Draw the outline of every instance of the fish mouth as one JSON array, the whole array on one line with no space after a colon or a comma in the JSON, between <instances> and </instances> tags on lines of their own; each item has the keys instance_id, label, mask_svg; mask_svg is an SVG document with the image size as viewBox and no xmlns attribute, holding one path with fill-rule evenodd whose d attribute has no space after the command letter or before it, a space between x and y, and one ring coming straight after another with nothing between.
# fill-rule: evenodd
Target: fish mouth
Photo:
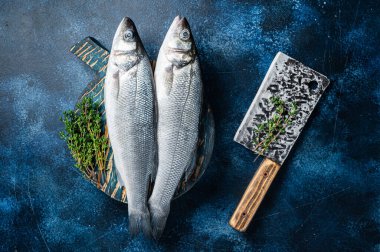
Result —
<instances>
[{"instance_id":1,"label":"fish mouth","mask_svg":"<svg viewBox=\"0 0 380 252\"><path fill-rule=\"evenodd\" d=\"M174 23L178 26L182 27L183 28L189 28L189 26L188 22L186 18L179 15L177 16L176 16L173 23Z\"/></svg>"},{"instance_id":2,"label":"fish mouth","mask_svg":"<svg viewBox=\"0 0 380 252\"><path fill-rule=\"evenodd\" d=\"M127 17L124 17L121 22L122 23L127 27L134 27L134 23L131 18Z\"/></svg>"}]
</instances>

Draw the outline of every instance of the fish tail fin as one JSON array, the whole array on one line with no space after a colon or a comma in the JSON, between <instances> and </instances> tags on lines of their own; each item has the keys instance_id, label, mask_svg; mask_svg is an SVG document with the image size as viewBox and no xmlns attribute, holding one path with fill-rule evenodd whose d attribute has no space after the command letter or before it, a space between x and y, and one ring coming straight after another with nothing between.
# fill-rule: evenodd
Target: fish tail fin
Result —
<instances>
[{"instance_id":1,"label":"fish tail fin","mask_svg":"<svg viewBox=\"0 0 380 252\"><path fill-rule=\"evenodd\" d=\"M152 232L151 233L150 214L148 208L146 207L145 209L141 210L133 211L135 210L129 211L129 231L132 236L133 236L137 235L141 229L145 236L150 237Z\"/></svg>"},{"instance_id":2,"label":"fish tail fin","mask_svg":"<svg viewBox=\"0 0 380 252\"><path fill-rule=\"evenodd\" d=\"M150 213L148 209L148 207L146 207L141 219L141 225L142 231L146 237L151 237L152 231L150 220Z\"/></svg>"},{"instance_id":3,"label":"fish tail fin","mask_svg":"<svg viewBox=\"0 0 380 252\"><path fill-rule=\"evenodd\" d=\"M139 218L138 216L133 214L129 214L129 231L132 237L133 236L134 236L138 234L139 232Z\"/></svg>"},{"instance_id":4,"label":"fish tail fin","mask_svg":"<svg viewBox=\"0 0 380 252\"><path fill-rule=\"evenodd\" d=\"M168 209L164 210L162 208L153 206L150 202L149 207L151 218L152 235L155 240L159 240L164 230L168 216L170 211L170 206Z\"/></svg>"}]
</instances>

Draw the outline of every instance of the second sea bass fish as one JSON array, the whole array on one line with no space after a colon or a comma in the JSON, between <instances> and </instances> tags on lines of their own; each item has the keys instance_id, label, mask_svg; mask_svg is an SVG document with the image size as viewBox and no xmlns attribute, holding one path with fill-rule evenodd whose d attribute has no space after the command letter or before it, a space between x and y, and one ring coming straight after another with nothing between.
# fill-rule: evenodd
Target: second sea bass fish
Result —
<instances>
[{"instance_id":1,"label":"second sea bass fish","mask_svg":"<svg viewBox=\"0 0 380 252\"><path fill-rule=\"evenodd\" d=\"M105 84L105 105L106 117L110 140L114 155L114 159L119 183L126 188L128 205L129 227L131 234L135 234L141 229L147 235L151 234L150 217L147 205L148 189L150 181L154 179L156 166L156 154L157 144L156 140L154 88L153 74L150 63L135 26L132 20L126 17L122 21L118 27L114 37L107 70Z\"/></svg>"},{"instance_id":2,"label":"second sea bass fish","mask_svg":"<svg viewBox=\"0 0 380 252\"><path fill-rule=\"evenodd\" d=\"M195 162L198 137L198 130L200 119L202 104L203 92L200 66L194 41L187 20L178 16L174 20L167 33L159 52L155 70L156 96L157 100L158 112L157 138L158 142L158 168L155 183L152 194L148 202L151 216L152 233L154 238L158 239L163 231L170 209L170 204L179 182L185 171Z\"/></svg>"}]
</instances>

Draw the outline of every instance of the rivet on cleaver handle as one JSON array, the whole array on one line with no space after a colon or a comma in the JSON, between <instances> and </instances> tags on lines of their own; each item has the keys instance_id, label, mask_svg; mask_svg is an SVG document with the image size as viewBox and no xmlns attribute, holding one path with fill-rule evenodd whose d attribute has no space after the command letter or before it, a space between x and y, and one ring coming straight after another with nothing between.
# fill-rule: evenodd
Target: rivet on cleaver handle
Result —
<instances>
[{"instance_id":1,"label":"rivet on cleaver handle","mask_svg":"<svg viewBox=\"0 0 380 252\"><path fill-rule=\"evenodd\" d=\"M256 172L242 198L229 223L231 226L239 231L245 231L253 217L279 169L285 160L321 96L326 88L329 84L329 80L323 75L305 66L301 63L280 52L279 52L274 59L253 101L240 126L235 135L234 140L256 153L266 157ZM288 124L285 128L285 132L279 134L273 142L265 149L258 147L254 144L254 139L257 139L256 133L257 126L270 119L275 109L273 105L270 101L270 97L277 97L286 102L296 103L298 108L297 113L291 124Z\"/></svg>"}]
</instances>

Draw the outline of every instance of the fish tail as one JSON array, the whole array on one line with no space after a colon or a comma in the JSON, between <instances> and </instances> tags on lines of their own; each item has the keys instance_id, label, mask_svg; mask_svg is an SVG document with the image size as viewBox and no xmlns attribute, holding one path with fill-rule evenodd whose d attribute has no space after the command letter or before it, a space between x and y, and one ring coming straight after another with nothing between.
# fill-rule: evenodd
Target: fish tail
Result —
<instances>
[{"instance_id":1,"label":"fish tail","mask_svg":"<svg viewBox=\"0 0 380 252\"><path fill-rule=\"evenodd\" d=\"M129 211L129 231L132 236L133 236L137 235L140 231L140 230L148 237L150 237L152 232L151 233L150 214L148 208L146 207L145 209L136 211L132 210L133 211Z\"/></svg>"},{"instance_id":2,"label":"fish tail","mask_svg":"<svg viewBox=\"0 0 380 252\"><path fill-rule=\"evenodd\" d=\"M153 206L153 204L149 203L150 216L151 218L152 235L155 240L159 240L164 230L168 216L170 211L170 206L168 209L164 210L162 208Z\"/></svg>"}]
</instances>

